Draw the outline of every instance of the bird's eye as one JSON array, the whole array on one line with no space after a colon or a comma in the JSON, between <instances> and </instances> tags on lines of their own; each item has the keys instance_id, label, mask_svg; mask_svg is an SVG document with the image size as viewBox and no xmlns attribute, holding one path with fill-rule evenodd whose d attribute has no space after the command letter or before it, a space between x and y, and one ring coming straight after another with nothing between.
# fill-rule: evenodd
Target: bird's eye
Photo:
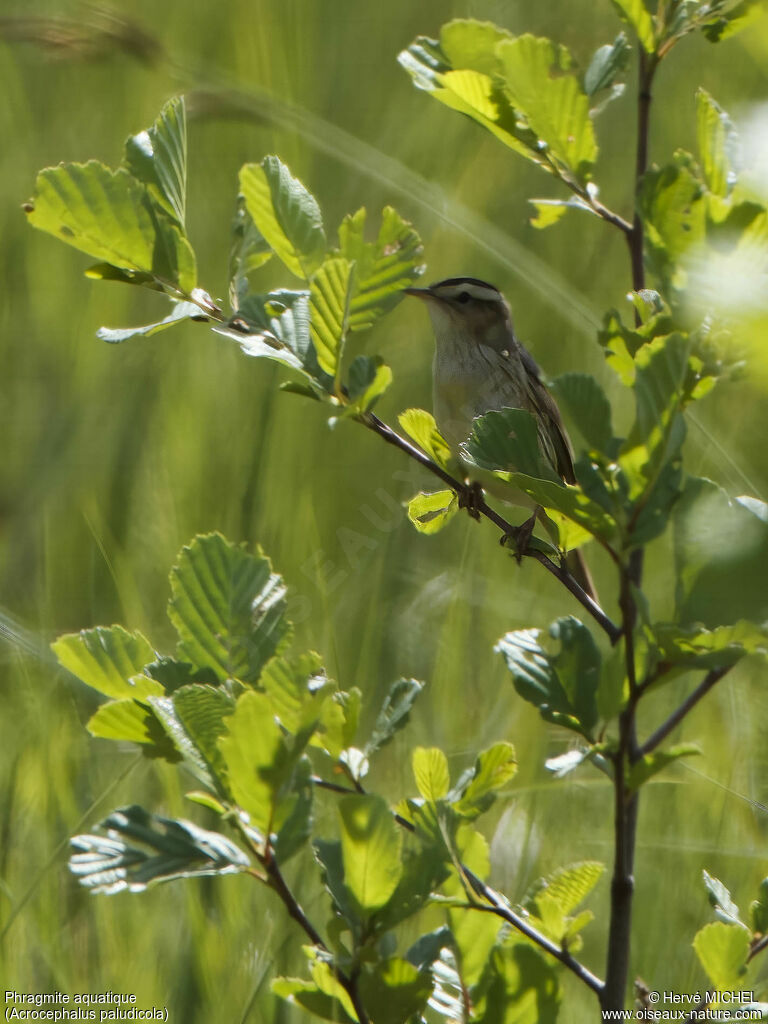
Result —
<instances>
[{"instance_id":1,"label":"bird's eye","mask_svg":"<svg viewBox=\"0 0 768 1024\"><path fill-rule=\"evenodd\" d=\"M470 301L471 295L466 291L462 291L457 297L457 301L463 304L465 304Z\"/></svg>"}]
</instances>

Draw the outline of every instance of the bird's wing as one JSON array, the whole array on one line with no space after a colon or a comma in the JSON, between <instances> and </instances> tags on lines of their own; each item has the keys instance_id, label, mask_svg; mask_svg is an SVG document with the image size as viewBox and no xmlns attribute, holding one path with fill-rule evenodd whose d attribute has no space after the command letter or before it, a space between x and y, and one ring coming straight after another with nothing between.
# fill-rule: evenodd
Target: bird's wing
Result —
<instances>
[{"instance_id":1,"label":"bird's wing","mask_svg":"<svg viewBox=\"0 0 768 1024\"><path fill-rule=\"evenodd\" d=\"M537 373L534 375L529 372L527 376L527 390L539 424L539 434L546 451L560 477L567 483L575 484L576 480L573 462L573 450L559 410L556 403ZM535 362L529 356L531 364L535 367ZM530 368L526 362L526 370Z\"/></svg>"}]
</instances>

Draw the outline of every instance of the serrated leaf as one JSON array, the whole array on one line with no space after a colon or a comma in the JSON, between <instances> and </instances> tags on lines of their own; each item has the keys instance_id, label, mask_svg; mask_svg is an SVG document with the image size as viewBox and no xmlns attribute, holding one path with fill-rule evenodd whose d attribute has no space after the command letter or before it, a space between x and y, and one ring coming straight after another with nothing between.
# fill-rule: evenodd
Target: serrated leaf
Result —
<instances>
[{"instance_id":1,"label":"serrated leaf","mask_svg":"<svg viewBox=\"0 0 768 1024\"><path fill-rule=\"evenodd\" d=\"M562 996L558 976L551 962L525 941L512 942L494 948L487 960L485 975L482 984L486 992L483 1011L476 1016L477 1024L530 1024L557 1020Z\"/></svg>"},{"instance_id":2,"label":"serrated leaf","mask_svg":"<svg viewBox=\"0 0 768 1024\"><path fill-rule=\"evenodd\" d=\"M506 634L494 648L503 656L512 675L515 688L523 698L538 707L544 718L589 737L598 717L596 698L600 675L600 654L588 630L572 616L557 620L550 628L550 634L560 641L560 652L555 655L549 654L539 642L540 630L522 630Z\"/></svg>"},{"instance_id":3,"label":"serrated leaf","mask_svg":"<svg viewBox=\"0 0 768 1024\"><path fill-rule=\"evenodd\" d=\"M732 499L717 485L703 478L688 478L682 493L673 510L674 544L676 579L676 620L682 623L699 623L710 630L717 630L745 619L758 623L768 620L768 595L765 584L768 573L768 524L750 508Z\"/></svg>"},{"instance_id":4,"label":"serrated leaf","mask_svg":"<svg viewBox=\"0 0 768 1024\"><path fill-rule=\"evenodd\" d=\"M312 650L295 657L278 656L271 659L263 669L259 682L270 698L274 714L287 732L297 733L305 723L305 716L310 705L316 705L309 713L320 714L320 704L328 690L328 680L320 655ZM321 699L315 700L319 693Z\"/></svg>"},{"instance_id":5,"label":"serrated leaf","mask_svg":"<svg viewBox=\"0 0 768 1024\"><path fill-rule=\"evenodd\" d=\"M597 49L591 60L584 77L584 89L587 95L591 97L602 90L610 88L614 83L618 75L626 69L631 51L631 46L624 32L620 32L612 44L605 44Z\"/></svg>"},{"instance_id":6,"label":"serrated leaf","mask_svg":"<svg viewBox=\"0 0 768 1024\"><path fill-rule=\"evenodd\" d=\"M200 535L180 552L177 563L170 572L172 596L169 606L169 616L179 634L179 656L199 667L210 667L220 679L235 678L254 683L268 659L282 648L290 637L291 627L285 616L285 586L280 576L272 572L269 560L258 550L256 555L250 555L243 547L232 544L219 534Z\"/></svg>"},{"instance_id":7,"label":"serrated leaf","mask_svg":"<svg viewBox=\"0 0 768 1024\"><path fill-rule=\"evenodd\" d=\"M146 274L161 284L190 293L197 283L194 253L179 228L153 202L146 186L120 167L116 172L95 160L84 164L72 163L44 169L37 175L35 193L28 212L28 220L33 226L45 231L94 258L123 270Z\"/></svg>"},{"instance_id":8,"label":"serrated leaf","mask_svg":"<svg viewBox=\"0 0 768 1024\"><path fill-rule=\"evenodd\" d=\"M727 924L743 925L738 907L733 900L727 887L718 879L708 874L704 869L702 873L704 883L710 903L719 918Z\"/></svg>"},{"instance_id":9,"label":"serrated leaf","mask_svg":"<svg viewBox=\"0 0 768 1024\"><path fill-rule=\"evenodd\" d=\"M181 301L175 303L170 314L160 321L147 325L125 328L112 328L102 327L97 332L98 338L109 343L120 343L136 336L150 336L160 332L186 319L202 316L200 307L191 302Z\"/></svg>"},{"instance_id":10,"label":"serrated leaf","mask_svg":"<svg viewBox=\"0 0 768 1024\"><path fill-rule=\"evenodd\" d=\"M471 465L501 473L517 473L554 482L561 486L560 477L541 451L539 444L539 432L536 420L530 412L517 408L505 408L500 410L492 410L473 420L472 432L466 443L461 446L463 456Z\"/></svg>"},{"instance_id":11,"label":"serrated leaf","mask_svg":"<svg viewBox=\"0 0 768 1024\"><path fill-rule=\"evenodd\" d=\"M517 761L514 747L510 743L500 742L479 754L472 769L463 775L457 784L453 804L454 810L462 816L473 819L488 809L495 798L495 791L506 785L517 773Z\"/></svg>"},{"instance_id":12,"label":"serrated leaf","mask_svg":"<svg viewBox=\"0 0 768 1024\"><path fill-rule=\"evenodd\" d=\"M628 775L627 784L629 790L633 791L638 789L652 777L682 757L701 755L701 750L696 744L681 744L663 751L656 751L644 756L634 763Z\"/></svg>"},{"instance_id":13,"label":"serrated leaf","mask_svg":"<svg viewBox=\"0 0 768 1024\"><path fill-rule=\"evenodd\" d=\"M278 257L291 272L306 281L320 265L326 249L326 242L320 209L315 199L302 184L276 156L267 156L258 164L246 164L241 168L239 176L240 190L244 197L247 209L255 225Z\"/></svg>"},{"instance_id":14,"label":"serrated leaf","mask_svg":"<svg viewBox=\"0 0 768 1024\"><path fill-rule=\"evenodd\" d=\"M768 626L740 620L732 625L724 625L708 631L703 625L684 626L673 623L660 623L652 627L653 644L658 648L662 660L671 664L710 669L729 668L746 656L752 654L768 656Z\"/></svg>"},{"instance_id":15,"label":"serrated leaf","mask_svg":"<svg viewBox=\"0 0 768 1024\"><path fill-rule=\"evenodd\" d=\"M750 948L750 934L745 927L715 922L704 926L696 935L693 941L693 947L699 960L711 983L720 992L732 990L737 991L740 987L740 980L745 971Z\"/></svg>"},{"instance_id":16,"label":"serrated leaf","mask_svg":"<svg viewBox=\"0 0 768 1024\"><path fill-rule=\"evenodd\" d=\"M243 195L239 196L231 230L232 236L229 260L229 299L231 308L237 312L243 299L251 291L250 276L270 259L273 253L269 244L255 225L251 216L247 209Z\"/></svg>"},{"instance_id":17,"label":"serrated leaf","mask_svg":"<svg viewBox=\"0 0 768 1024\"><path fill-rule=\"evenodd\" d=\"M400 679L391 686L376 720L371 736L364 749L366 755L369 756L389 742L397 732L407 724L415 700L424 688L424 684L414 679Z\"/></svg>"},{"instance_id":18,"label":"serrated leaf","mask_svg":"<svg viewBox=\"0 0 768 1024\"><path fill-rule=\"evenodd\" d=\"M445 754L438 748L430 748L416 747L412 755L412 768L417 787L422 797L426 800L434 802L448 794L450 779L448 764Z\"/></svg>"},{"instance_id":19,"label":"serrated leaf","mask_svg":"<svg viewBox=\"0 0 768 1024\"><path fill-rule=\"evenodd\" d=\"M593 124L589 114L589 102L576 77L571 72L572 58L566 49L546 39L527 34L514 39L504 40L497 44L496 51L500 59L503 88L513 107L524 116L528 124L540 141L539 146L569 173L584 181L588 176L598 154Z\"/></svg>"},{"instance_id":20,"label":"serrated leaf","mask_svg":"<svg viewBox=\"0 0 768 1024\"><path fill-rule=\"evenodd\" d=\"M410 500L408 504L408 518L419 532L428 535L435 534L445 527L458 510L458 498L454 491L448 489L436 492L421 492Z\"/></svg>"},{"instance_id":21,"label":"serrated leaf","mask_svg":"<svg viewBox=\"0 0 768 1024\"><path fill-rule=\"evenodd\" d=\"M405 433L436 463L444 469L448 469L451 459L451 451L450 446L440 433L433 416L424 410L415 408L411 408L398 415L398 422Z\"/></svg>"},{"instance_id":22,"label":"serrated leaf","mask_svg":"<svg viewBox=\"0 0 768 1024\"><path fill-rule=\"evenodd\" d=\"M642 182L638 202L645 223L646 239L646 257L650 268L662 285L662 291L685 288L688 274L682 264L687 252L705 244L708 207L702 183L698 177L693 161L689 154L678 150L672 163L659 169L653 168L646 173Z\"/></svg>"},{"instance_id":23,"label":"serrated leaf","mask_svg":"<svg viewBox=\"0 0 768 1024\"><path fill-rule=\"evenodd\" d=\"M425 1008L433 987L431 975L427 972L421 972L406 960L394 956L365 969L361 974L358 983L364 1005L376 1008L376 1024L398 1024L418 1018Z\"/></svg>"},{"instance_id":24,"label":"serrated leaf","mask_svg":"<svg viewBox=\"0 0 768 1024\"><path fill-rule=\"evenodd\" d=\"M275 717L270 699L266 694L247 691L239 697L233 714L225 719L227 733L218 740L218 747L224 759L229 789L235 802L247 812L252 826L262 832L278 831L288 818L296 802L293 783L295 770L309 737L309 731L294 739L285 737Z\"/></svg>"},{"instance_id":25,"label":"serrated leaf","mask_svg":"<svg viewBox=\"0 0 768 1024\"><path fill-rule=\"evenodd\" d=\"M368 411L373 408L378 400L391 384L393 379L391 368L385 364L381 358L361 355L355 358L349 367L348 386L348 396L352 404L350 410L356 414Z\"/></svg>"},{"instance_id":26,"label":"serrated leaf","mask_svg":"<svg viewBox=\"0 0 768 1024\"><path fill-rule=\"evenodd\" d=\"M537 883L530 897L526 898L526 904L535 906L543 893L557 905L563 915L570 915L586 898L601 878L605 870L605 865L596 861L583 861L559 869Z\"/></svg>"},{"instance_id":27,"label":"serrated leaf","mask_svg":"<svg viewBox=\"0 0 768 1024\"><path fill-rule=\"evenodd\" d=\"M92 736L116 741L140 743L144 755L152 758L159 757L172 763L179 761L180 756L173 743L165 733L159 721L148 707L132 699L125 699L107 702L99 707L89 720L86 727Z\"/></svg>"},{"instance_id":28,"label":"serrated leaf","mask_svg":"<svg viewBox=\"0 0 768 1024\"><path fill-rule=\"evenodd\" d=\"M715 43L727 39L751 25L763 16L765 12L764 0L743 0L733 5L727 12L719 14L703 23L703 32L708 41Z\"/></svg>"},{"instance_id":29,"label":"serrated leaf","mask_svg":"<svg viewBox=\"0 0 768 1024\"><path fill-rule=\"evenodd\" d=\"M183 878L240 873L250 866L248 856L221 834L204 830L187 820L155 817L136 805L113 811L98 827L98 833L72 837L71 844L77 852L70 857L69 867L82 884L95 893L112 894L123 891L141 892L156 883Z\"/></svg>"},{"instance_id":30,"label":"serrated leaf","mask_svg":"<svg viewBox=\"0 0 768 1024\"><path fill-rule=\"evenodd\" d=\"M167 102L150 128L128 138L126 142L124 164L129 172L148 187L151 195L184 231L187 175L187 140L185 106L183 97L175 97Z\"/></svg>"},{"instance_id":31,"label":"serrated leaf","mask_svg":"<svg viewBox=\"0 0 768 1024\"><path fill-rule=\"evenodd\" d=\"M732 167L732 162L738 142L735 128L727 115L706 90L699 88L696 93L697 111L697 130L698 148L705 179L710 192L723 198L729 194L736 180L736 175Z\"/></svg>"},{"instance_id":32,"label":"serrated leaf","mask_svg":"<svg viewBox=\"0 0 768 1024\"><path fill-rule=\"evenodd\" d=\"M553 381L550 389L559 406L576 426L589 447L603 453L608 453L613 436L611 420L611 406L602 388L594 377L589 374L572 372L560 375Z\"/></svg>"},{"instance_id":33,"label":"serrated leaf","mask_svg":"<svg viewBox=\"0 0 768 1024\"><path fill-rule=\"evenodd\" d=\"M224 762L218 746L218 739L227 733L225 718L235 710L235 702L232 696L221 688L205 685L194 684L181 687L175 691L172 697L152 698L151 705L178 751L187 761L199 779L211 788L223 792Z\"/></svg>"},{"instance_id":34,"label":"serrated leaf","mask_svg":"<svg viewBox=\"0 0 768 1024\"><path fill-rule=\"evenodd\" d=\"M159 683L142 674L145 665L155 660L155 652L144 636L138 632L130 633L120 626L116 625L111 627L98 627L59 637L51 646L60 664L87 685L109 697L119 699L141 699L153 694L162 695L163 689Z\"/></svg>"},{"instance_id":35,"label":"serrated leaf","mask_svg":"<svg viewBox=\"0 0 768 1024\"><path fill-rule=\"evenodd\" d=\"M409 222L405 221L392 207L386 206L382 212L381 226L375 242L365 242L366 209L362 208L352 215L345 217L339 229L339 255L355 265L355 276L349 311L349 331L360 331L370 327L401 300L403 288L415 283L423 272L422 258L423 248L420 237Z\"/></svg>"},{"instance_id":36,"label":"serrated leaf","mask_svg":"<svg viewBox=\"0 0 768 1024\"><path fill-rule=\"evenodd\" d=\"M341 799L338 805L345 884L354 897L362 911L367 914L385 906L395 890L402 873L401 851L402 836L384 799L377 796L348 796Z\"/></svg>"},{"instance_id":37,"label":"serrated leaf","mask_svg":"<svg viewBox=\"0 0 768 1024\"><path fill-rule=\"evenodd\" d=\"M622 20L633 30L644 49L649 53L653 53L656 47L655 34L652 18L645 5L644 0L610 0Z\"/></svg>"},{"instance_id":38,"label":"serrated leaf","mask_svg":"<svg viewBox=\"0 0 768 1024\"><path fill-rule=\"evenodd\" d=\"M310 321L310 333L320 368L331 377L335 378L339 373L348 324L349 308L353 285L354 265L344 258L329 258L317 269L311 280L309 305Z\"/></svg>"},{"instance_id":39,"label":"serrated leaf","mask_svg":"<svg viewBox=\"0 0 768 1024\"><path fill-rule=\"evenodd\" d=\"M349 998L340 985L341 991L336 998L321 990L314 982L296 978L283 977L272 980L270 987L274 994L292 1004L299 1006L313 1016L325 1020L331 1021L335 1024L356 1024L358 1019L349 1003ZM350 1007L348 1013L345 1003Z\"/></svg>"}]
</instances>

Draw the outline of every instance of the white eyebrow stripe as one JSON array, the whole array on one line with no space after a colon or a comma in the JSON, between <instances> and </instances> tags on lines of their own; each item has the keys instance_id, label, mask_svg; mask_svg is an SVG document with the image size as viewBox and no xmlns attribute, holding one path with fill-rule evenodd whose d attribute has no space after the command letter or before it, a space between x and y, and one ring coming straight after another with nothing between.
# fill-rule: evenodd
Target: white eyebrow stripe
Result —
<instances>
[{"instance_id":1,"label":"white eyebrow stripe","mask_svg":"<svg viewBox=\"0 0 768 1024\"><path fill-rule=\"evenodd\" d=\"M482 301L499 301L501 296L497 289L489 285L482 285L472 282L460 282L448 284L439 284L432 287L433 293L442 298L453 299L464 293L468 293L473 298Z\"/></svg>"}]
</instances>

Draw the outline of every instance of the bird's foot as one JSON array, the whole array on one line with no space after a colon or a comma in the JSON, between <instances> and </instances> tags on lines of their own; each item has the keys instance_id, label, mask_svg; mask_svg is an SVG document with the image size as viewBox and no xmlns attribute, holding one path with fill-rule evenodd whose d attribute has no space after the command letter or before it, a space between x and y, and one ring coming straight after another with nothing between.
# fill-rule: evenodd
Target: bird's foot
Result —
<instances>
[{"instance_id":1,"label":"bird's foot","mask_svg":"<svg viewBox=\"0 0 768 1024\"><path fill-rule=\"evenodd\" d=\"M510 547L518 563L520 563L527 552L529 543L537 521L537 515L535 512L530 518L510 532L505 534L500 541L501 545Z\"/></svg>"},{"instance_id":2,"label":"bird's foot","mask_svg":"<svg viewBox=\"0 0 768 1024\"><path fill-rule=\"evenodd\" d=\"M480 484L476 481L471 481L466 486L463 492L459 493L458 500L459 508L465 508L470 516L476 520L480 520L480 509L484 502L484 493Z\"/></svg>"}]
</instances>

